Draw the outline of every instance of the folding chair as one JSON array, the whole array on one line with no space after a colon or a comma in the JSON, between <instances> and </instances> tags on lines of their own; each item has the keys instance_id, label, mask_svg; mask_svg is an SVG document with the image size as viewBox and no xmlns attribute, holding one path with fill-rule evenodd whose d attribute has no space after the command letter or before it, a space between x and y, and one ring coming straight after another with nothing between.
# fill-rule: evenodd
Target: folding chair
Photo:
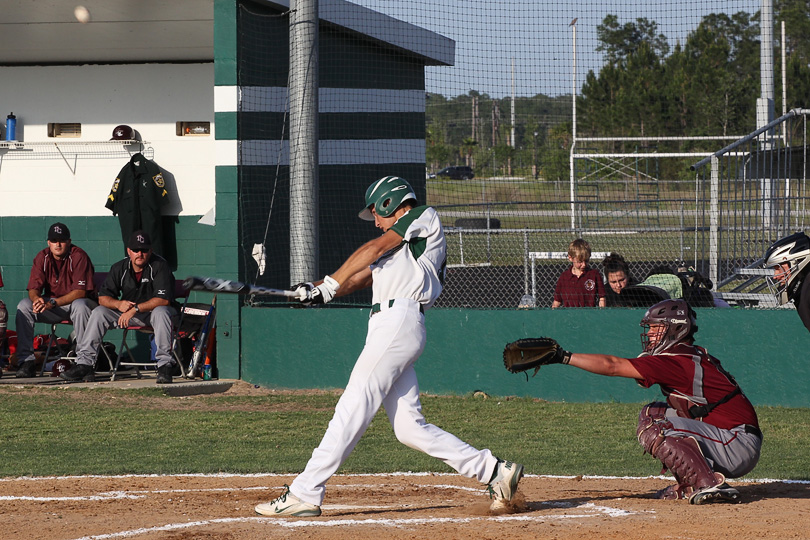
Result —
<instances>
[{"instance_id":1,"label":"folding chair","mask_svg":"<svg viewBox=\"0 0 810 540\"><path fill-rule=\"evenodd\" d=\"M121 366L130 366L135 368L135 375L138 379L142 378L140 367L151 367L157 370L157 362L150 357L149 361L137 361L127 343L127 336L130 331L136 331L148 334L154 334L154 330L152 326L129 326L123 329L123 334L121 345L118 350L117 358L111 374L111 381L114 381ZM183 280L175 280L175 289L174 294L175 300L183 299L183 304L180 311L180 320L177 325L173 325L172 332L172 341L171 346L172 354L180 367L182 376L185 378L186 374L182 356L178 350L178 332L189 299L190 291L183 287ZM128 359L124 360L125 354Z\"/></svg>"},{"instance_id":2,"label":"folding chair","mask_svg":"<svg viewBox=\"0 0 810 540\"><path fill-rule=\"evenodd\" d=\"M58 349L57 325L72 325L72 322L69 318L55 323L51 323L48 338L48 345L41 369L40 376L44 375L46 365L49 361L51 357L51 351L55 345ZM95 272L93 278L95 292L97 292L103 284L107 276L107 272ZM105 349L102 346L102 350L111 372L114 367L114 361ZM54 358L57 360L62 357L61 350L58 358Z\"/></svg>"}]
</instances>

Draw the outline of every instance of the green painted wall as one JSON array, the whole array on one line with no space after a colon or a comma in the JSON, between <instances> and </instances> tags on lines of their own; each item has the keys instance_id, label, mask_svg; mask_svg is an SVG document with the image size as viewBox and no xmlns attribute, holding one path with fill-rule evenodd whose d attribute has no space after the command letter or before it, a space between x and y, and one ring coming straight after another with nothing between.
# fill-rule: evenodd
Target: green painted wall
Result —
<instances>
[{"instance_id":1,"label":"green painted wall","mask_svg":"<svg viewBox=\"0 0 810 540\"><path fill-rule=\"evenodd\" d=\"M504 343L524 337L552 336L566 348L579 352L603 352L631 358L640 352L640 321L644 310L628 309L531 310L527 311L432 309L427 313L428 344L416 367L422 392L445 394L465 394L478 389L496 396L530 396L551 401L590 402L640 402L661 397L658 388L644 390L631 380L593 375L569 366L547 366L533 379L507 373L501 364ZM343 388L365 339L368 310L355 308L330 309L242 308L242 377L251 383L280 388ZM810 377L810 336L793 310L699 309L697 343L706 347L740 383L755 405L779 405L795 407L810 407L806 384Z\"/></svg>"}]
</instances>

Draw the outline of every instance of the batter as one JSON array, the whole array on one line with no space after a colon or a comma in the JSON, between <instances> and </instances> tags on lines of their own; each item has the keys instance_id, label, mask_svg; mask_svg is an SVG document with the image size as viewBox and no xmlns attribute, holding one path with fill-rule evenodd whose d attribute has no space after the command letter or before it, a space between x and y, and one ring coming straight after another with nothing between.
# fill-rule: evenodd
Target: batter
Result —
<instances>
[{"instance_id":1,"label":"batter","mask_svg":"<svg viewBox=\"0 0 810 540\"><path fill-rule=\"evenodd\" d=\"M524 466L498 459L488 450L479 450L426 421L421 411L418 382L413 365L422 353L426 342L424 311L432 306L442 291L446 260L446 242L439 216L433 207L416 206L416 196L410 184L402 178L389 175L371 184L366 193L365 206L358 216L374 223L383 233L354 252L332 276L327 275L321 282L302 284L294 288L304 305L326 303L335 298L371 285L373 296L366 343L353 369L347 386L336 406L334 415L319 446L314 451L305 469L277 499L254 507L258 514L270 516L320 516L326 482L347 458L382 404L398 439L405 445L442 460L461 474L487 484L494 511L503 509L515 494Z\"/></svg>"}]
</instances>

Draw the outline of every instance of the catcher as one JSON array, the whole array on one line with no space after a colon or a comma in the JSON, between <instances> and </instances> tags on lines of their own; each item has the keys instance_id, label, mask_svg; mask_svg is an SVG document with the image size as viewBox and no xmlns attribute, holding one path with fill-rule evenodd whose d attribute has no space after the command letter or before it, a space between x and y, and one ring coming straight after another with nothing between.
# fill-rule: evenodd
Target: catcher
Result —
<instances>
[{"instance_id":1,"label":"catcher","mask_svg":"<svg viewBox=\"0 0 810 540\"><path fill-rule=\"evenodd\" d=\"M551 338L524 339L507 344L504 354L505 367L514 374L554 363L568 364L596 374L632 378L645 388L658 384L666 398L666 402L653 402L643 407L639 415L637 437L645 451L662 462L664 468L671 471L677 483L656 493L658 499L687 499L692 505L718 501L738 502L740 493L726 483L726 477L736 478L751 472L759 461L762 439L755 410L733 377L704 348L694 344L694 335L697 331L696 314L685 300L663 300L649 308L641 321L643 354L636 358L622 358L610 355L572 353L564 350Z\"/></svg>"}]
</instances>

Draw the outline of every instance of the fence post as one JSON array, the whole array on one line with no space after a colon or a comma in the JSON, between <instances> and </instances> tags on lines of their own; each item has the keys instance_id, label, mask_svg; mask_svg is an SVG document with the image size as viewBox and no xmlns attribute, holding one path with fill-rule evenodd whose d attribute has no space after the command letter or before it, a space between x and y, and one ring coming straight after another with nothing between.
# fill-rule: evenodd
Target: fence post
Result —
<instances>
[{"instance_id":1,"label":"fence post","mask_svg":"<svg viewBox=\"0 0 810 540\"><path fill-rule=\"evenodd\" d=\"M528 284L529 279L528 274L529 253L528 242L528 230L524 229L523 233L524 239L524 295L529 293ZM534 290L531 294L534 295Z\"/></svg>"},{"instance_id":2,"label":"fence post","mask_svg":"<svg viewBox=\"0 0 810 540\"><path fill-rule=\"evenodd\" d=\"M464 263L463 240L462 233L462 228L459 228L458 232L459 236L459 247L460 259L460 263L463 267Z\"/></svg>"},{"instance_id":3,"label":"fence post","mask_svg":"<svg viewBox=\"0 0 810 540\"><path fill-rule=\"evenodd\" d=\"M710 197L710 221L709 270L710 278L713 284L719 283L718 275L719 245L718 241L719 205L719 160L717 156L713 155L711 159L711 174Z\"/></svg>"},{"instance_id":4,"label":"fence post","mask_svg":"<svg viewBox=\"0 0 810 540\"><path fill-rule=\"evenodd\" d=\"M486 225L487 231L486 235L487 257L487 262L491 264L491 231L490 233L491 225L491 212L489 203L486 203Z\"/></svg>"}]
</instances>

